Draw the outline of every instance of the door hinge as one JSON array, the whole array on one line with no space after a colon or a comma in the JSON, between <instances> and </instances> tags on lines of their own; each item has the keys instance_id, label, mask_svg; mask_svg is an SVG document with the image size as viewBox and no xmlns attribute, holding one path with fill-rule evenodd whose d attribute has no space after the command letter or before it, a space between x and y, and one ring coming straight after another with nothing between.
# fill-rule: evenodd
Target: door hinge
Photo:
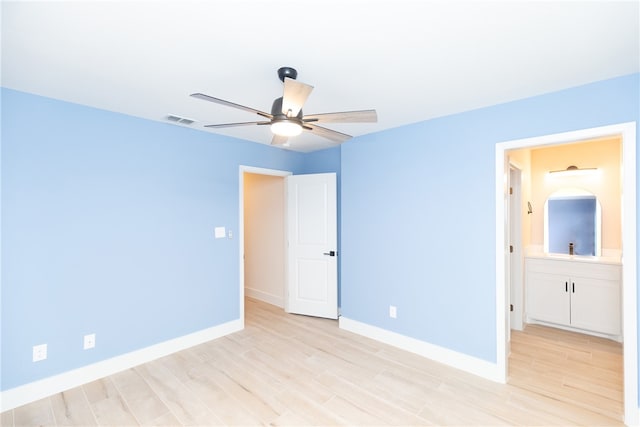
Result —
<instances>
[{"instance_id":1,"label":"door hinge","mask_svg":"<svg viewBox=\"0 0 640 427\"><path fill-rule=\"evenodd\" d=\"M510 253L513 253L514 252L514 248L513 245L510 245L509 248Z\"/></svg>"},{"instance_id":2,"label":"door hinge","mask_svg":"<svg viewBox=\"0 0 640 427\"><path fill-rule=\"evenodd\" d=\"M513 312L514 311L514 307L513 304L510 304L510 311Z\"/></svg>"},{"instance_id":3,"label":"door hinge","mask_svg":"<svg viewBox=\"0 0 640 427\"><path fill-rule=\"evenodd\" d=\"M512 195L513 193L513 187L510 187L509 190L509 194Z\"/></svg>"}]
</instances>

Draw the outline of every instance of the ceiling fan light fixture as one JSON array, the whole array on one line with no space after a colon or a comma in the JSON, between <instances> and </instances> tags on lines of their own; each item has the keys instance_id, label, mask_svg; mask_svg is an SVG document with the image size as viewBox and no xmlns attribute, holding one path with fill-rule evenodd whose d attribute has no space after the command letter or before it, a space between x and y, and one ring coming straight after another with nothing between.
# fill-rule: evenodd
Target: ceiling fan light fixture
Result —
<instances>
[{"instance_id":1,"label":"ceiling fan light fixture","mask_svg":"<svg viewBox=\"0 0 640 427\"><path fill-rule=\"evenodd\" d=\"M271 131L276 135L290 137L299 135L302 131L302 126L296 122L290 121L274 121L271 125Z\"/></svg>"}]
</instances>

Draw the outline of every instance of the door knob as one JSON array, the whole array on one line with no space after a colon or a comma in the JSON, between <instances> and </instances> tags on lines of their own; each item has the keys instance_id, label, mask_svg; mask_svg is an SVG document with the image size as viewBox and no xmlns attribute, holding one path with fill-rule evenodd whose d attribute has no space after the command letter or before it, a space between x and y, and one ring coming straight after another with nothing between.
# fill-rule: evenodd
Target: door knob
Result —
<instances>
[{"instance_id":1,"label":"door knob","mask_svg":"<svg viewBox=\"0 0 640 427\"><path fill-rule=\"evenodd\" d=\"M336 255L336 252L334 251L331 251L327 252L323 253L323 254L328 256L332 256L332 257Z\"/></svg>"}]
</instances>

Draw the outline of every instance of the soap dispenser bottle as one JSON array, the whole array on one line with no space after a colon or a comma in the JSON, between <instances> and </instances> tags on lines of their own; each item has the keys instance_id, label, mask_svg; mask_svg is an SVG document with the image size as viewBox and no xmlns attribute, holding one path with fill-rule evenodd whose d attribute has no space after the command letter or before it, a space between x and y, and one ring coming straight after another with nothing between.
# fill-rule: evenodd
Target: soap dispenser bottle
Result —
<instances>
[{"instance_id":1,"label":"soap dispenser bottle","mask_svg":"<svg viewBox=\"0 0 640 427\"><path fill-rule=\"evenodd\" d=\"M571 242L569 244L569 255L574 255L574 244L575 243Z\"/></svg>"}]
</instances>

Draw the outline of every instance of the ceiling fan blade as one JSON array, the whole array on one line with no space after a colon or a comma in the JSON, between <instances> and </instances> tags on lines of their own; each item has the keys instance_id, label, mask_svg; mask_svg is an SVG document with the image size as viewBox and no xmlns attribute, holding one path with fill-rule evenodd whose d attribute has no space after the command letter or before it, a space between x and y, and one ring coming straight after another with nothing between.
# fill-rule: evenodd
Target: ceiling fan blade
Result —
<instances>
[{"instance_id":1,"label":"ceiling fan blade","mask_svg":"<svg viewBox=\"0 0 640 427\"><path fill-rule=\"evenodd\" d=\"M233 127L251 125L267 125L271 123L268 121L260 121L258 122L240 122L236 123L216 124L206 125L203 127L212 128L220 128Z\"/></svg>"},{"instance_id":2,"label":"ceiling fan blade","mask_svg":"<svg viewBox=\"0 0 640 427\"><path fill-rule=\"evenodd\" d=\"M329 113L325 113L306 115L302 118L304 122L343 123L352 123L377 122L377 114L375 110L361 110L357 111L353 111Z\"/></svg>"},{"instance_id":3,"label":"ceiling fan blade","mask_svg":"<svg viewBox=\"0 0 640 427\"><path fill-rule=\"evenodd\" d=\"M284 80L284 90L282 104L282 113L290 117L296 117L313 89L313 86L302 83L287 77ZM288 113L290 109L291 113Z\"/></svg>"},{"instance_id":4,"label":"ceiling fan blade","mask_svg":"<svg viewBox=\"0 0 640 427\"><path fill-rule=\"evenodd\" d=\"M336 131L308 123L305 123L304 128L305 129L317 135L331 140L338 143L342 143L352 138L352 136Z\"/></svg>"},{"instance_id":5,"label":"ceiling fan blade","mask_svg":"<svg viewBox=\"0 0 640 427\"><path fill-rule=\"evenodd\" d=\"M270 119L273 117L271 114L245 106L228 101L227 101L204 94L200 93L194 93L189 96L203 100L235 108L249 112L254 113L259 115Z\"/></svg>"},{"instance_id":6,"label":"ceiling fan blade","mask_svg":"<svg viewBox=\"0 0 640 427\"><path fill-rule=\"evenodd\" d=\"M289 137L277 135L274 134L273 139L272 137L271 145L283 145L287 144L288 138Z\"/></svg>"}]
</instances>

